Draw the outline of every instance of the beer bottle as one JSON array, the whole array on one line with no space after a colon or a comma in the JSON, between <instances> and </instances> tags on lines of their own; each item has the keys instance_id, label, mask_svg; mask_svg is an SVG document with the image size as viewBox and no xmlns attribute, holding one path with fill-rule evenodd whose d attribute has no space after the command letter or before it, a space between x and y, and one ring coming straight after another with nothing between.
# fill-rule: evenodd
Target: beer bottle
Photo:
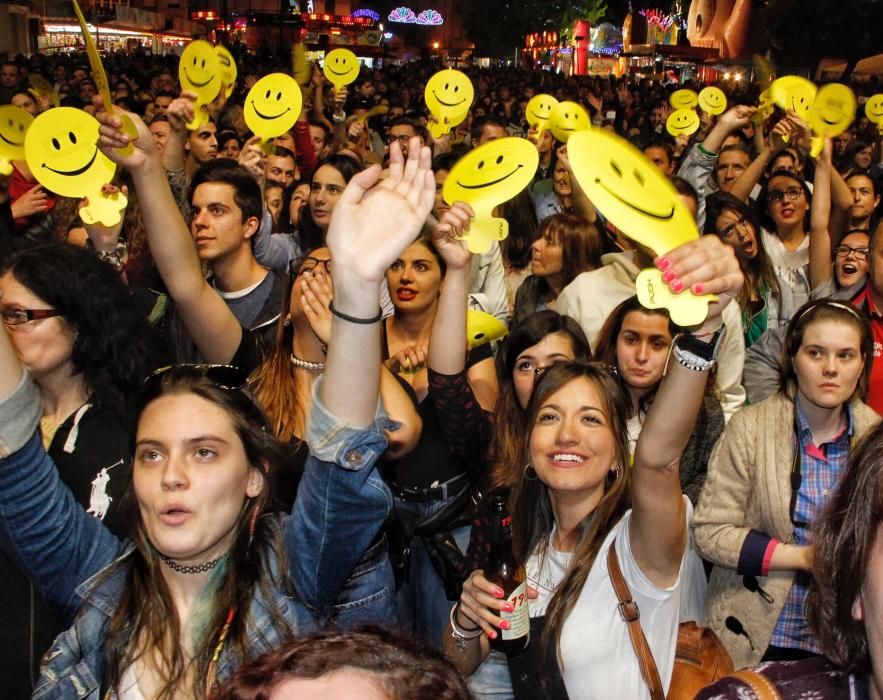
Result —
<instances>
[{"instance_id":1,"label":"beer bottle","mask_svg":"<svg viewBox=\"0 0 883 700\"><path fill-rule=\"evenodd\" d=\"M517 653L526 647L529 639L530 623L527 590L526 571L523 562L516 560L513 550L511 522L506 496L494 494L491 501L492 532L491 549L485 577L504 591L503 599L510 603L514 608L513 612L499 611L499 616L510 623L509 629L499 629L497 639L491 641L493 646L509 655Z\"/></svg>"}]
</instances>

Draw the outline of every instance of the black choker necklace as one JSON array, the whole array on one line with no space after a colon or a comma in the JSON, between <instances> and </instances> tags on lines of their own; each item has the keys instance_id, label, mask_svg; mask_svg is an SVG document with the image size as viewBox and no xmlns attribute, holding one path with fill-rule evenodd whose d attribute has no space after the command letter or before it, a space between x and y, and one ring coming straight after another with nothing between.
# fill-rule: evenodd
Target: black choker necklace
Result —
<instances>
[{"instance_id":1,"label":"black choker necklace","mask_svg":"<svg viewBox=\"0 0 883 700\"><path fill-rule=\"evenodd\" d=\"M183 565L161 553L156 552L164 564L177 573L186 574L195 574L207 572L213 569L222 561L227 557L226 553L214 559L204 563L196 565Z\"/></svg>"}]
</instances>

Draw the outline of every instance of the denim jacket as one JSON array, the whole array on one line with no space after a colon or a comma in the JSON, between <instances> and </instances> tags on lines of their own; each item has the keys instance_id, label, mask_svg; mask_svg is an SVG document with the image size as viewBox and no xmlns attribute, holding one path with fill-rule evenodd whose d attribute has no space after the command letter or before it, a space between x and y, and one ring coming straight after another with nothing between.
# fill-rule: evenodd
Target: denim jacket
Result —
<instances>
[{"instance_id":1,"label":"denim jacket","mask_svg":"<svg viewBox=\"0 0 883 700\"><path fill-rule=\"evenodd\" d=\"M45 656L33 698L82 698L101 700L105 639L110 618L119 602L125 580L125 559L132 554L132 545L118 541L96 520L85 513L60 480L35 431L40 412L32 409L39 398L27 375L15 392L0 405L0 543L27 573L50 603L74 622L72 627L59 636ZM307 434L311 452L292 512L278 518L287 557L289 581L297 595L292 598L280 587L272 592L272 601L253 598L248 615L248 628L254 657L275 647L283 641L273 628L269 611L275 604L296 634L309 632L328 618L346 580L383 525L392 504L391 494L374 467L387 442L382 430L398 427L379 412L373 425L363 429L345 425L323 408L316 384ZM228 647L222 651L217 668L217 680L225 680L241 662ZM377 586L388 587L388 579L379 578ZM119 558L121 566L106 571ZM376 595L392 594L378 589Z\"/></svg>"}]
</instances>

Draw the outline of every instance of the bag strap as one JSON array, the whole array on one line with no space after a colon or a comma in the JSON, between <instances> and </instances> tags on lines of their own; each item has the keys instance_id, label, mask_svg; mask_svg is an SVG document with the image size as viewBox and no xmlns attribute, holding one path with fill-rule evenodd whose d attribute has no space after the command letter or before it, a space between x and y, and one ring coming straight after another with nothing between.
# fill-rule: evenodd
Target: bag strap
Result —
<instances>
[{"instance_id":1,"label":"bag strap","mask_svg":"<svg viewBox=\"0 0 883 700\"><path fill-rule=\"evenodd\" d=\"M758 700L782 700L782 696L771 680L761 673L747 669L741 670L729 675L728 678L733 678L738 680L748 687L754 694Z\"/></svg>"},{"instance_id":2,"label":"bag strap","mask_svg":"<svg viewBox=\"0 0 883 700\"><path fill-rule=\"evenodd\" d=\"M615 542L611 542L607 557L607 565L612 584L619 602L618 609L622 619L626 622L631 642L640 667L641 675L650 692L651 700L665 700L662 684L655 661L640 624L640 612L637 604L633 599L629 588L624 578L620 568L615 548Z\"/></svg>"}]
</instances>

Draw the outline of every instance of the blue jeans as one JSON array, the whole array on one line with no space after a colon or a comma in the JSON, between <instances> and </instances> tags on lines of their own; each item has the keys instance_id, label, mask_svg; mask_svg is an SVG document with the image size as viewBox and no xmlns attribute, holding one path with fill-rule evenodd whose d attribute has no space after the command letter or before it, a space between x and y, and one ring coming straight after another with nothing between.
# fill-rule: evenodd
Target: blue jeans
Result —
<instances>
[{"instance_id":1,"label":"blue jeans","mask_svg":"<svg viewBox=\"0 0 883 700\"><path fill-rule=\"evenodd\" d=\"M420 537L415 537L411 544L409 576L398 591L396 598L399 624L405 630L413 633L419 638L440 651L442 639L454 601L447 600L443 582L436 571ZM403 500L395 496L394 500L396 509L416 514L420 519L439 511L452 501L453 497L443 500L418 503ZM471 525L466 525L450 531L459 547L465 553L469 540Z\"/></svg>"},{"instance_id":2,"label":"blue jeans","mask_svg":"<svg viewBox=\"0 0 883 700\"><path fill-rule=\"evenodd\" d=\"M492 650L490 654L467 680L475 700L511 700L514 696L506 656L501 652Z\"/></svg>"}]
</instances>

